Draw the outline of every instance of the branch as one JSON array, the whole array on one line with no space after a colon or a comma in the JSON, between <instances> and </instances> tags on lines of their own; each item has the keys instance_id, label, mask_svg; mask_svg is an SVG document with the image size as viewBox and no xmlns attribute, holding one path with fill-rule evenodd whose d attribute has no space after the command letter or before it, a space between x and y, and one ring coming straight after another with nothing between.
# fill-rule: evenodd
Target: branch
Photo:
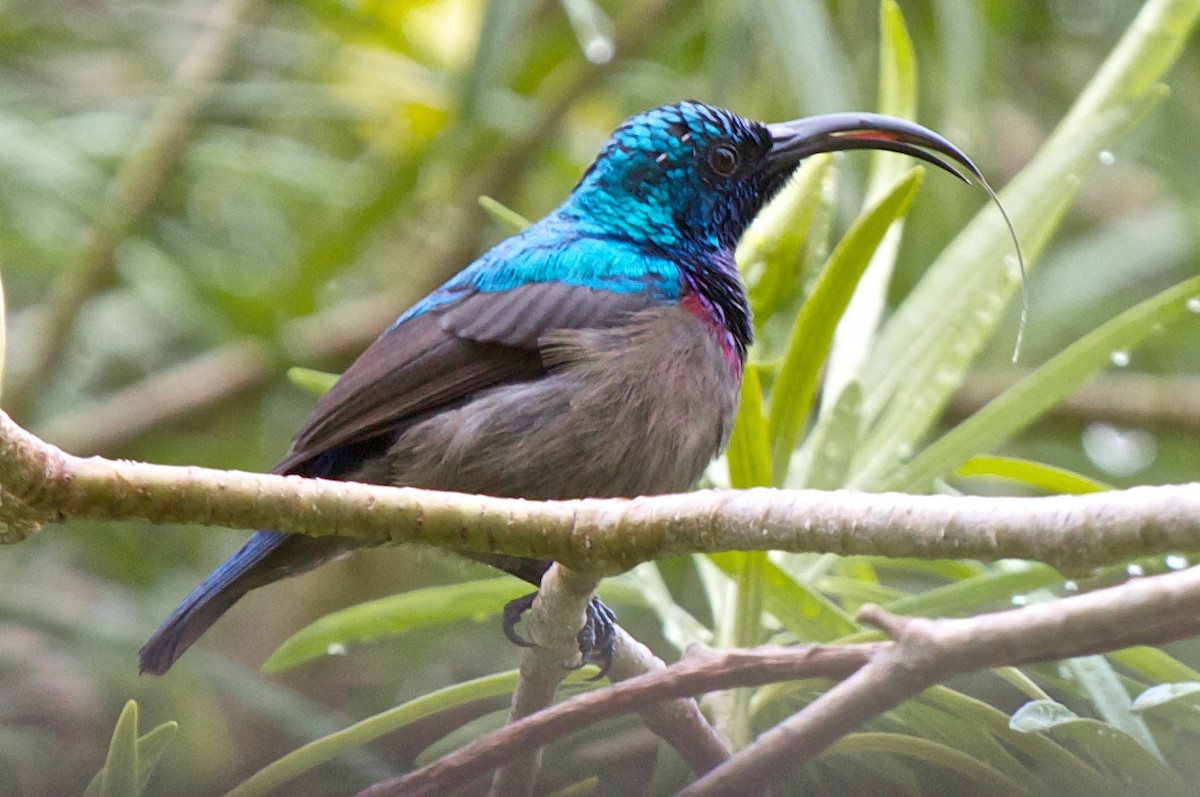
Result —
<instances>
[{"instance_id":1,"label":"branch","mask_svg":"<svg viewBox=\"0 0 1200 797\"><path fill-rule=\"evenodd\" d=\"M690 797L747 796L762 792L782 773L812 759L843 735L927 688L954 675L981 669L1088 655L1140 644L1161 644L1200 632L1200 568L1137 579L1116 587L1028 607L964 619L903 618L868 605L859 618L883 628L893 641L843 646L764 647L745 650L711 651L692 647L678 664L569 700L493 732L416 771L367 788L358 797L415 797L444 794L494 769L520 750L539 746L607 718L645 708L646 703L719 690L814 677L846 679L681 793Z\"/></svg>"},{"instance_id":2,"label":"branch","mask_svg":"<svg viewBox=\"0 0 1200 797\"><path fill-rule=\"evenodd\" d=\"M807 762L854 728L950 676L981 669L1082 656L1138 645L1162 644L1200 633L1200 567L1131 581L1116 587L1019 609L964 619L932 619L899 617L874 606L863 607L860 618L883 629L895 642L872 657L870 663L787 720L771 729L727 761L680 793L689 797L744 796L761 793L783 772Z\"/></svg>"},{"instance_id":3,"label":"branch","mask_svg":"<svg viewBox=\"0 0 1200 797\"><path fill-rule=\"evenodd\" d=\"M1104 420L1133 426L1166 425L1186 430L1200 431L1200 379L1193 376L1122 373L1108 373L1099 375L1047 411L1048 416L1087 421ZM948 418L959 419L969 416L1027 375L1028 371L1014 370L986 371L969 377L945 408Z\"/></svg>"},{"instance_id":4,"label":"branch","mask_svg":"<svg viewBox=\"0 0 1200 797\"><path fill-rule=\"evenodd\" d=\"M71 456L31 435L0 412L0 519L9 523L7 541L23 538L36 525L76 518L207 524L238 528L267 528L316 536L335 535L371 541L418 542L453 550L507 554L555 561L599 577L626 570L642 562L681 554L744 550L773 550L922 558L1025 559L1047 563L1071 574L1138 556L1200 550L1200 484L1148 487L1078 496L1004 498L778 490L707 491L640 498L541 502L321 480Z\"/></svg>"},{"instance_id":5,"label":"branch","mask_svg":"<svg viewBox=\"0 0 1200 797\"><path fill-rule=\"evenodd\" d=\"M574 698L510 724L412 773L367 788L358 797L417 797L446 794L502 764L520 750L541 746L596 722L643 709L646 704L718 690L805 678L844 678L866 665L872 652L886 642L842 647L766 647L749 650L710 651L692 647L679 663Z\"/></svg>"},{"instance_id":6,"label":"branch","mask_svg":"<svg viewBox=\"0 0 1200 797\"><path fill-rule=\"evenodd\" d=\"M534 606L523 622L524 631L535 646L525 649L521 659L518 682L514 694L508 722L516 721L533 714L552 704L560 683L579 656L576 635L583 625L587 603L598 583L598 579L574 572L555 563L543 577ZM507 759L505 765L496 771L489 793L491 797L516 797L533 794L541 759L541 746L534 746L518 751Z\"/></svg>"}]
</instances>

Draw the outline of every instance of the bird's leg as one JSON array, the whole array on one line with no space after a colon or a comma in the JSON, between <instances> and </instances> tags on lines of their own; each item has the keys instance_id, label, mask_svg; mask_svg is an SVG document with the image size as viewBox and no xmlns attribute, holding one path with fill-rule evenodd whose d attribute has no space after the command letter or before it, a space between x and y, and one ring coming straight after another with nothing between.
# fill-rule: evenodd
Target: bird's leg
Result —
<instances>
[{"instance_id":1,"label":"bird's leg","mask_svg":"<svg viewBox=\"0 0 1200 797\"><path fill-rule=\"evenodd\" d=\"M616 637L615 628L615 614L595 596L588 603L585 622L577 637L578 646L581 656L579 667L594 663L600 670L593 680L603 678L610 669L615 650ZM502 628L507 638L520 647L533 647L534 643L518 634L515 627L525 612L531 608L538 593L534 592L506 603L502 615Z\"/></svg>"}]
</instances>

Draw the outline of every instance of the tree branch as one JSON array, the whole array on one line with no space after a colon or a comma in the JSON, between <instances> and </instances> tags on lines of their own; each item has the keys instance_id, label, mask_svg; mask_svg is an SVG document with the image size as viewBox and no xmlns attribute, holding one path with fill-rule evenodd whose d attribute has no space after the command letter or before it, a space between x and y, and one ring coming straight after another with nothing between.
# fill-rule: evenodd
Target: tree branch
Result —
<instances>
[{"instance_id":1,"label":"tree branch","mask_svg":"<svg viewBox=\"0 0 1200 797\"><path fill-rule=\"evenodd\" d=\"M603 719L640 710L647 704L722 689L806 678L843 678L866 665L871 653L886 642L842 647L766 647L749 650L716 651L692 647L679 663L577 697L510 724L412 773L367 788L358 797L418 797L445 794L504 763L516 751L541 746Z\"/></svg>"},{"instance_id":2,"label":"tree branch","mask_svg":"<svg viewBox=\"0 0 1200 797\"><path fill-rule=\"evenodd\" d=\"M640 498L538 502L331 481L71 456L31 435L0 412L0 518L9 522L8 541L24 537L31 525L77 518L207 524L241 528L267 528L312 535L336 535L372 541L420 542L452 550L495 552L556 561L599 577L626 570L642 562L685 553L756 550L991 560L1017 558L1043 562L1073 574L1136 556L1200 550L1200 484L1148 487L1078 496L1003 498L774 490L710 491Z\"/></svg>"},{"instance_id":3,"label":"tree branch","mask_svg":"<svg viewBox=\"0 0 1200 797\"><path fill-rule=\"evenodd\" d=\"M842 736L928 687L955 675L981 669L1087 655L1139 644L1161 644L1200 632L1200 568L1133 580L1117 587L1018 609L963 619L903 618L868 605L859 618L881 627L893 641L849 646L762 647L747 650L713 651L692 647L678 664L574 698L506 726L414 772L370 787L359 797L389 797L445 794L499 766L517 751L541 745L604 719L644 708L646 703L718 690L812 677L845 679L787 721L775 727L681 793L690 797L745 796L763 792L781 773L812 759Z\"/></svg>"},{"instance_id":4,"label":"tree branch","mask_svg":"<svg viewBox=\"0 0 1200 797\"><path fill-rule=\"evenodd\" d=\"M761 793L783 772L811 760L838 739L870 719L952 675L983 669L1088 655L1140 644L1161 644L1200 633L1200 567L1131 581L1116 587L1019 609L963 619L933 619L900 617L873 606L864 607L859 618L882 628L895 642L871 657L871 662L792 717L769 730L722 765L680 793L689 797L744 796Z\"/></svg>"}]
</instances>

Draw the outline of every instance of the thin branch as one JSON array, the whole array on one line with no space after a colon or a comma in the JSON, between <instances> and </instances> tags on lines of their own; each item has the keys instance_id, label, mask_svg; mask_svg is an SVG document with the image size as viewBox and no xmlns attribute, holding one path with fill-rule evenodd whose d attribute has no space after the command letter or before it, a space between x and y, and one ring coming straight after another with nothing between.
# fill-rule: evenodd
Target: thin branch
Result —
<instances>
[{"instance_id":1,"label":"thin branch","mask_svg":"<svg viewBox=\"0 0 1200 797\"><path fill-rule=\"evenodd\" d=\"M143 381L98 400L57 416L38 428L40 434L66 449L86 454L110 450L148 428L161 427L193 415L200 408L212 408L221 401L235 398L261 384L263 374L276 372L275 361L269 346L260 340L248 338L221 347L153 375Z\"/></svg>"},{"instance_id":2,"label":"thin branch","mask_svg":"<svg viewBox=\"0 0 1200 797\"><path fill-rule=\"evenodd\" d=\"M1049 410L1047 416L1072 419L1085 422L1102 420L1130 426L1165 425L1200 433L1200 379L1192 376L1171 375L1165 376L1128 373L1107 373L1099 375ZM1014 369L994 372L985 372L969 377L947 406L946 413L949 418L963 418L978 410L1029 373Z\"/></svg>"},{"instance_id":3,"label":"thin branch","mask_svg":"<svg viewBox=\"0 0 1200 797\"><path fill-rule=\"evenodd\" d=\"M543 745L603 719L637 711L651 703L723 689L805 678L844 678L867 664L872 653L887 642L840 647L766 647L749 650L714 651L691 648L679 663L574 698L510 724L412 773L367 788L358 797L416 797L445 794L501 765L515 752Z\"/></svg>"},{"instance_id":4,"label":"thin branch","mask_svg":"<svg viewBox=\"0 0 1200 797\"><path fill-rule=\"evenodd\" d=\"M359 797L431 796L449 792L500 765L518 751L536 747L600 721L673 697L803 678L824 677L842 681L790 719L771 730L681 793L690 797L761 794L782 772L811 760L845 734L927 688L954 675L987 668L1082 656L1140 644L1161 644L1200 632L1200 567L1136 580L1116 587L1028 607L964 619L901 618L876 607L864 607L859 618L883 628L893 641L849 646L766 647L723 652L691 648L680 663L569 700L502 728L412 773L377 784L360 793Z\"/></svg>"},{"instance_id":5,"label":"thin branch","mask_svg":"<svg viewBox=\"0 0 1200 797\"><path fill-rule=\"evenodd\" d=\"M1136 556L1200 550L1200 484L1148 487L1078 496L1003 498L775 490L709 491L641 498L541 502L197 468L73 457L31 435L0 412L0 516L17 526L79 518L208 524L239 528L267 528L312 535L335 535L372 541L420 542L452 550L491 552L558 561L576 570L602 576L626 570L642 562L687 553L739 550L774 550L923 558L1024 559L1043 562L1073 574Z\"/></svg>"},{"instance_id":6,"label":"thin branch","mask_svg":"<svg viewBox=\"0 0 1200 797\"><path fill-rule=\"evenodd\" d=\"M533 608L522 623L524 632L536 646L525 649L520 664L518 681L514 694L508 722L516 721L540 711L553 703L559 684L579 657L576 635L583 625L587 604L598 583L598 579L575 572L556 564L544 576ZM541 746L535 746L516 751L495 773L490 792L491 797L516 797L533 794L541 761Z\"/></svg>"},{"instance_id":7,"label":"thin branch","mask_svg":"<svg viewBox=\"0 0 1200 797\"><path fill-rule=\"evenodd\" d=\"M871 658L870 663L784 722L767 731L753 743L680 793L692 797L759 794L784 772L813 759L828 746L863 723L950 676L987 668L1054 660L1109 651L1135 645L1162 644L1200 633L1200 568L1132 580L1119 586L1024 608L963 619L902 618L870 605L861 611L860 618L883 629L895 642Z\"/></svg>"},{"instance_id":8,"label":"thin branch","mask_svg":"<svg viewBox=\"0 0 1200 797\"><path fill-rule=\"evenodd\" d=\"M216 79L229 67L232 49L241 31L243 21L258 5L261 0L221 0L211 11L195 44L178 66L164 96L141 131L139 141L120 166L102 198L98 217L87 233L84 248L76 262L63 272L53 285L40 315L38 333L25 343L31 347L29 367L4 398L9 412L20 417L26 415L48 375L58 365L66 341L81 307L112 278L114 252L117 245L157 197L169 173L185 149L198 114L214 91Z\"/></svg>"}]
</instances>

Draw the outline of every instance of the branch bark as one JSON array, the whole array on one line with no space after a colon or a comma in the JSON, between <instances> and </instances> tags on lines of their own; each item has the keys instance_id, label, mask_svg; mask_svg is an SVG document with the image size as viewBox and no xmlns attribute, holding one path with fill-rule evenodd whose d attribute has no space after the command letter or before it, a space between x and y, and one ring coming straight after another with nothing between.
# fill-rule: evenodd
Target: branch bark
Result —
<instances>
[{"instance_id":1,"label":"branch bark","mask_svg":"<svg viewBox=\"0 0 1200 797\"><path fill-rule=\"evenodd\" d=\"M1071 575L1136 556L1200 550L1200 484L1148 487L1078 496L1002 498L773 490L711 491L643 498L540 502L277 476L71 456L31 435L0 412L0 523L0 541L18 541L42 524L75 518L209 524L240 528L266 528L311 535L331 534L374 541L419 542L454 550L502 553L557 561L597 577L623 571L645 561L687 553L739 550L773 550L922 558L1025 559L1047 563Z\"/></svg>"},{"instance_id":2,"label":"branch bark","mask_svg":"<svg viewBox=\"0 0 1200 797\"><path fill-rule=\"evenodd\" d=\"M487 772L520 751L534 748L599 721L645 707L650 702L713 691L804 678L823 677L842 681L808 706L768 732L680 793L688 797L747 796L761 793L785 771L811 760L847 733L929 687L957 674L986 668L1024 664L1092 654L1140 644L1161 644L1200 632L1200 568L1132 580L1119 586L1014 610L963 619L904 618L869 605L860 612L860 619L882 628L892 641L845 646L767 647L722 652L691 648L680 663L577 697L510 724L414 772L370 787L358 797L388 797L445 794Z\"/></svg>"}]
</instances>

